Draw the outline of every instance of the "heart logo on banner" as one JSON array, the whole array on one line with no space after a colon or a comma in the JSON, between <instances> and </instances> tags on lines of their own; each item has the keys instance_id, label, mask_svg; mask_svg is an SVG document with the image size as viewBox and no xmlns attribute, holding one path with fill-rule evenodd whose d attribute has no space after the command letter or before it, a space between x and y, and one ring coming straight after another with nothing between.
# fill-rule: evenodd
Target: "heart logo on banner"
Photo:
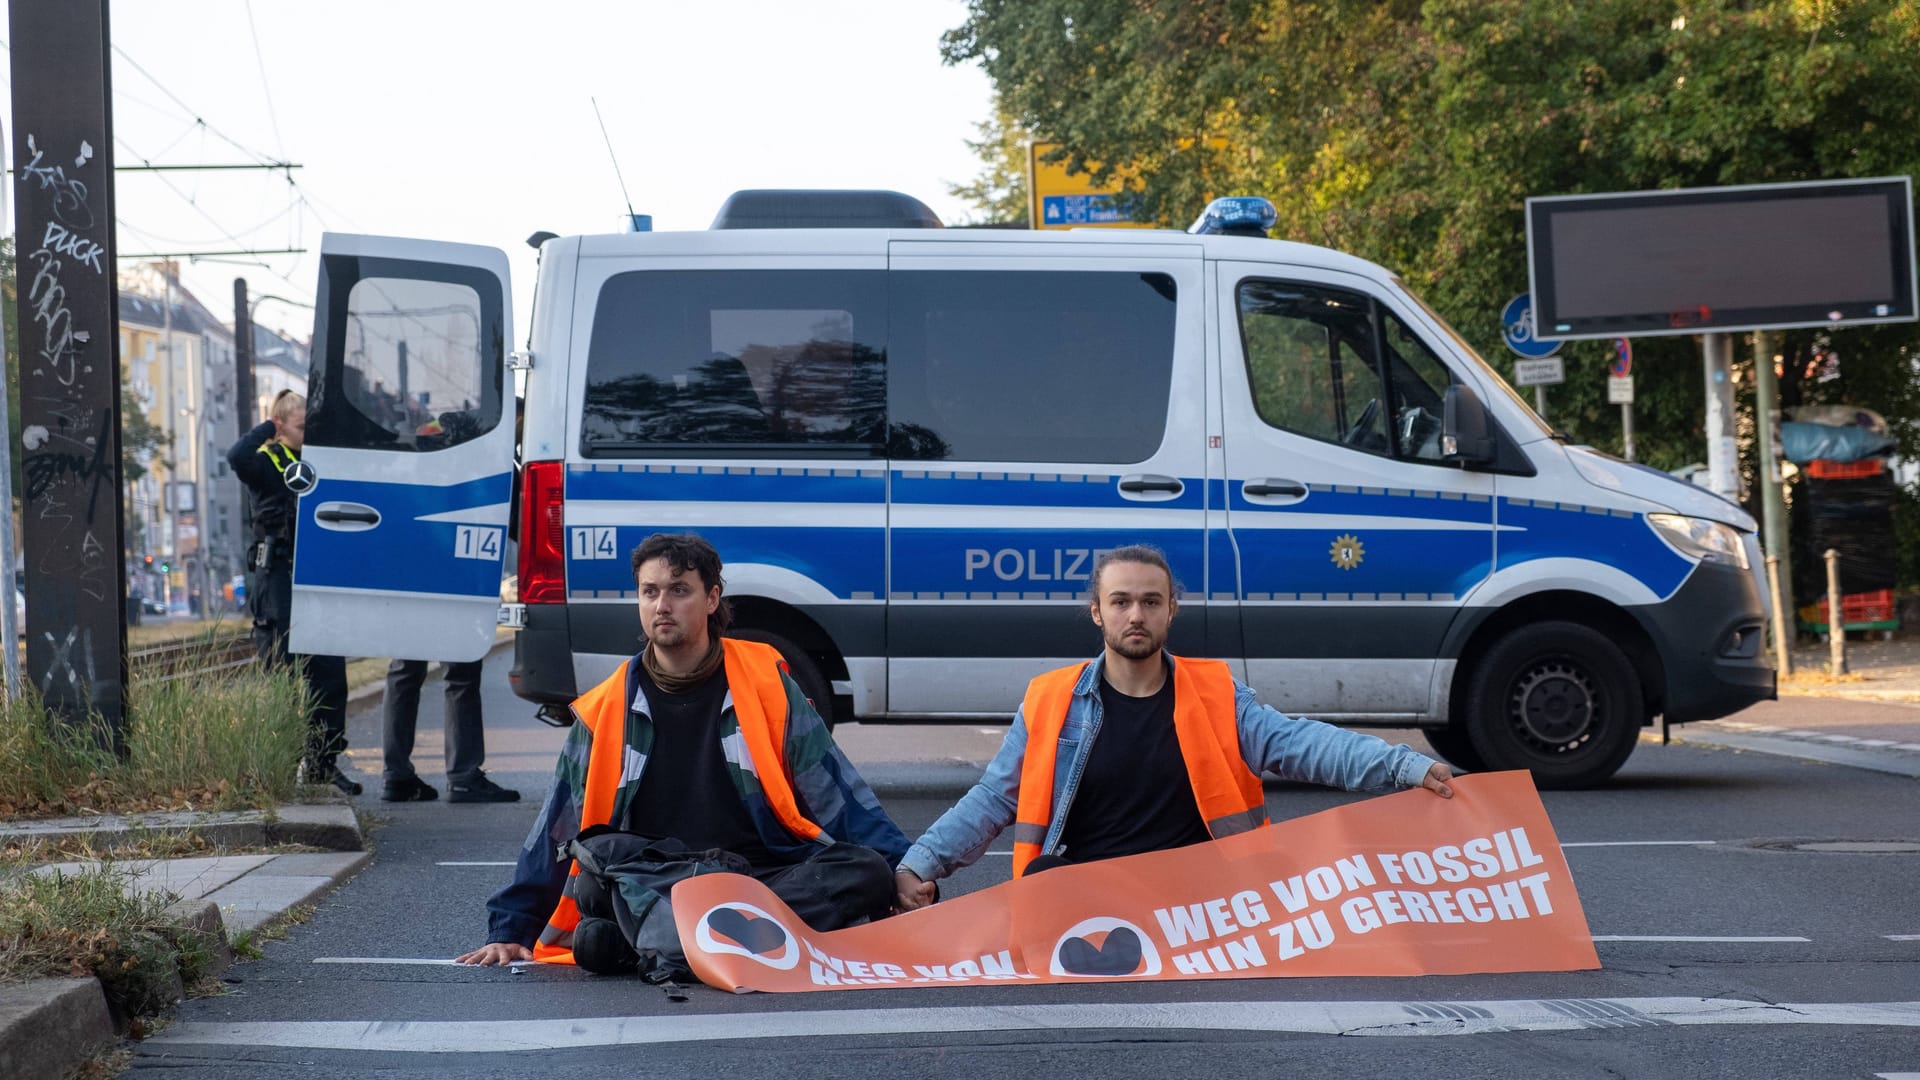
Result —
<instances>
[{"instance_id":1,"label":"heart logo on banner","mask_svg":"<svg viewBox=\"0 0 1920 1080\"><path fill-rule=\"evenodd\" d=\"M752 954L767 956L782 948L788 942L788 935L778 923L769 918L756 918L738 909L728 907L715 910L709 917L708 923L716 934L722 935Z\"/></svg>"},{"instance_id":2,"label":"heart logo on banner","mask_svg":"<svg viewBox=\"0 0 1920 1080\"><path fill-rule=\"evenodd\" d=\"M1051 974L1087 978L1156 977L1161 971L1163 963L1154 943L1137 925L1120 918L1100 916L1083 920L1066 931L1058 940L1053 950L1050 968Z\"/></svg>"},{"instance_id":3,"label":"heart logo on banner","mask_svg":"<svg viewBox=\"0 0 1920 1080\"><path fill-rule=\"evenodd\" d=\"M1135 974L1138 970L1142 959L1141 939L1130 929L1122 927L1109 931L1100 945L1096 946L1086 937L1073 937L1062 942L1059 952L1059 965L1068 973L1087 976L1114 976Z\"/></svg>"}]
</instances>

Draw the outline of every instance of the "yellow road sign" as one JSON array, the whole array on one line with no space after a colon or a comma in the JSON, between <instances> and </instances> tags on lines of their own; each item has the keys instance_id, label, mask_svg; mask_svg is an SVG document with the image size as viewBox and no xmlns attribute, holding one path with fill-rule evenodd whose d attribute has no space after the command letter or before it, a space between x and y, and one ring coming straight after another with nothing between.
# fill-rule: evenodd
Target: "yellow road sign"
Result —
<instances>
[{"instance_id":1,"label":"yellow road sign","mask_svg":"<svg viewBox=\"0 0 1920 1080\"><path fill-rule=\"evenodd\" d=\"M1060 144L1048 142L1029 143L1027 168L1030 226L1037 229L1059 229L1092 227L1149 228L1153 223L1131 221L1117 200L1124 190L1125 170L1117 170L1104 187L1095 188L1087 173L1069 173L1066 162L1048 163L1044 158L1060 148Z\"/></svg>"}]
</instances>

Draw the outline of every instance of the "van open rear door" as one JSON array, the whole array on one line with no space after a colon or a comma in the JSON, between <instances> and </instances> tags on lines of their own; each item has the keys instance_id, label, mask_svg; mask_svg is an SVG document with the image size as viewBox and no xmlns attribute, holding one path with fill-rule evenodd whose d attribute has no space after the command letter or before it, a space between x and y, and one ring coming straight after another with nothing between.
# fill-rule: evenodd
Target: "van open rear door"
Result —
<instances>
[{"instance_id":1,"label":"van open rear door","mask_svg":"<svg viewBox=\"0 0 1920 1080\"><path fill-rule=\"evenodd\" d=\"M497 248L395 238L331 234L323 237L304 453L289 484L299 490L290 648L297 653L456 661L482 658L494 640L503 554L507 546L515 432L514 399L506 372L511 313L508 258Z\"/></svg>"}]
</instances>

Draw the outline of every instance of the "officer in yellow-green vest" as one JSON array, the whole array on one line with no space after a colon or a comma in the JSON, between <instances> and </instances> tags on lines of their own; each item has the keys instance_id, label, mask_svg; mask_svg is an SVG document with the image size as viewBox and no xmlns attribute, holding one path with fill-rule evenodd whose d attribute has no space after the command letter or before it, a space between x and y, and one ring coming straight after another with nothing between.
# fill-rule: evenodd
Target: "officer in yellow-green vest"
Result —
<instances>
[{"instance_id":1,"label":"officer in yellow-green vest","mask_svg":"<svg viewBox=\"0 0 1920 1080\"><path fill-rule=\"evenodd\" d=\"M361 794L361 785L342 774L336 760L345 747L344 715L347 694L345 658L333 656L290 656L287 641L291 618L293 556L297 515L297 488L305 489L297 470L305 435L306 403L302 395L286 389L273 399L269 418L243 436L227 452L229 466L247 488L251 509L252 542L247 550L248 602L253 621L252 632L262 664L270 669L298 662L314 702L308 741L300 777L306 783L331 785L349 795Z\"/></svg>"},{"instance_id":2,"label":"officer in yellow-green vest","mask_svg":"<svg viewBox=\"0 0 1920 1080\"><path fill-rule=\"evenodd\" d=\"M914 844L896 873L897 905L907 911L934 901L937 880L977 860L1004 829L1013 827L1014 877L1050 868L1190 845L1268 825L1261 772L1353 790L1383 791L1419 785L1451 798L1449 768L1402 745L1279 712L1258 702L1250 689L1234 681L1226 662L1175 657L1163 648L1177 608L1177 585L1162 553L1148 546L1129 546L1104 552L1092 570L1090 613L1104 640L1104 650L1092 660L1034 678L1004 742L980 781Z\"/></svg>"},{"instance_id":3,"label":"officer in yellow-green vest","mask_svg":"<svg viewBox=\"0 0 1920 1080\"><path fill-rule=\"evenodd\" d=\"M894 868L908 842L846 757L772 645L722 636L730 621L718 552L698 536L656 534L631 555L646 648L573 703L575 722L560 755L554 783L508 884L489 900L489 943L457 958L459 963L489 965L531 960L575 964L597 974L633 973L658 981L688 971L667 897L673 884L695 874L722 871L753 875L817 931L833 930L890 913Z\"/></svg>"}]
</instances>

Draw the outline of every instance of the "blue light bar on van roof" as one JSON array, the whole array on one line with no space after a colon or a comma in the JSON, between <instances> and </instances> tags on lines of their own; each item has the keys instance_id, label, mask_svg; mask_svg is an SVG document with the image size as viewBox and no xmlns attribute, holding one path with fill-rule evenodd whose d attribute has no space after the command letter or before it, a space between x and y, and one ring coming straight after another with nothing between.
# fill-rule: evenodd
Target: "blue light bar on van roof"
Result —
<instances>
[{"instance_id":1,"label":"blue light bar on van roof","mask_svg":"<svg viewBox=\"0 0 1920 1080\"><path fill-rule=\"evenodd\" d=\"M1272 203L1263 197L1221 197L1210 203L1201 216L1188 230L1191 235L1233 235L1267 237L1277 219L1277 213Z\"/></svg>"}]
</instances>

